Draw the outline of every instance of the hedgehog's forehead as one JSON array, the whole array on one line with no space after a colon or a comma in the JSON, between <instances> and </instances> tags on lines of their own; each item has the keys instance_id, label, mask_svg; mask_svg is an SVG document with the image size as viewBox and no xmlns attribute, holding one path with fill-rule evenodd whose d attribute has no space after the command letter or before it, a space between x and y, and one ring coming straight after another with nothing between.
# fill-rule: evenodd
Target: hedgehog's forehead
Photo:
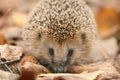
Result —
<instances>
[{"instance_id":1,"label":"hedgehog's forehead","mask_svg":"<svg viewBox=\"0 0 120 80\"><path fill-rule=\"evenodd\" d=\"M78 28L71 25L66 26L62 25L63 26L58 25L56 26L49 26L47 31L47 35L48 37L53 39L59 42L62 42L69 39L74 39L77 31L77 29L75 28Z\"/></svg>"}]
</instances>

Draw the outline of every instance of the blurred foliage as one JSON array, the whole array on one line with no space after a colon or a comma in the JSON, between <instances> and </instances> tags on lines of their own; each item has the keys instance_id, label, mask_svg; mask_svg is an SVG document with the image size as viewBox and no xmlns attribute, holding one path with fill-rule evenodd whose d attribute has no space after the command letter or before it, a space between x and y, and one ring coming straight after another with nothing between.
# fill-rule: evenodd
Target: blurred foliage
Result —
<instances>
[{"instance_id":1,"label":"blurred foliage","mask_svg":"<svg viewBox=\"0 0 120 80\"><path fill-rule=\"evenodd\" d=\"M120 20L119 19L120 13L118 11L113 8L104 8L106 7L102 8L96 13L96 19L99 31L101 36L104 37L112 36L118 32L119 30L120 24L119 26L120 22L119 24Z\"/></svg>"}]
</instances>

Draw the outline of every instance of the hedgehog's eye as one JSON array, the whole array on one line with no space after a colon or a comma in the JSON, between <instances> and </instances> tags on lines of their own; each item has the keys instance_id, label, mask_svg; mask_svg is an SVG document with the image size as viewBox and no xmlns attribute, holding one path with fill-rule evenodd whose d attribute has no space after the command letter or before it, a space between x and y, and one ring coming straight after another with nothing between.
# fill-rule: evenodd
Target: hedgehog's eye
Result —
<instances>
[{"instance_id":1,"label":"hedgehog's eye","mask_svg":"<svg viewBox=\"0 0 120 80\"><path fill-rule=\"evenodd\" d=\"M71 57L74 51L73 49L69 49L67 56L70 57Z\"/></svg>"},{"instance_id":2,"label":"hedgehog's eye","mask_svg":"<svg viewBox=\"0 0 120 80\"><path fill-rule=\"evenodd\" d=\"M52 56L54 56L54 52L53 48L49 48L48 51L49 49L49 54Z\"/></svg>"}]
</instances>

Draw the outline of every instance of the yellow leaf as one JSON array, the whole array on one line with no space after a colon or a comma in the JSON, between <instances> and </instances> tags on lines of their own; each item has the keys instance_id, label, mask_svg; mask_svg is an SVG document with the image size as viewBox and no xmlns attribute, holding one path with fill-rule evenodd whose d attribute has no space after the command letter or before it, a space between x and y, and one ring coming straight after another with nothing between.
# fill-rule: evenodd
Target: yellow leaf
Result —
<instances>
[{"instance_id":1,"label":"yellow leaf","mask_svg":"<svg viewBox=\"0 0 120 80\"><path fill-rule=\"evenodd\" d=\"M86 79L87 80L92 80L96 79L98 75L102 74L104 71L99 70L99 71L92 72L90 73L86 72L82 72L80 75L80 77L82 77Z\"/></svg>"},{"instance_id":2,"label":"yellow leaf","mask_svg":"<svg viewBox=\"0 0 120 80\"><path fill-rule=\"evenodd\" d=\"M39 80L39 77L43 77L41 78L47 77L49 79L53 79L57 77L63 76L72 77L70 76L76 77L82 79L80 78L87 80L95 80L96 79L98 75L102 74L104 71L99 70L99 71L92 72L90 73L86 72L86 71L79 74L74 74L64 73L60 74L62 73L54 74L40 74L38 78L38 80ZM71 78L71 80L72 80L72 79Z\"/></svg>"},{"instance_id":3,"label":"yellow leaf","mask_svg":"<svg viewBox=\"0 0 120 80\"><path fill-rule=\"evenodd\" d=\"M26 13L14 12L11 17L12 17L12 19L13 23L17 26L23 26L27 20L27 14Z\"/></svg>"},{"instance_id":4,"label":"yellow leaf","mask_svg":"<svg viewBox=\"0 0 120 80\"><path fill-rule=\"evenodd\" d=\"M107 34L111 34L112 32L111 31L115 26L119 24L119 18L118 20L119 16L119 15L118 11L114 10L116 9L110 8L103 8L99 10L96 15L96 19L98 27L100 34L101 35L103 36Z\"/></svg>"}]
</instances>

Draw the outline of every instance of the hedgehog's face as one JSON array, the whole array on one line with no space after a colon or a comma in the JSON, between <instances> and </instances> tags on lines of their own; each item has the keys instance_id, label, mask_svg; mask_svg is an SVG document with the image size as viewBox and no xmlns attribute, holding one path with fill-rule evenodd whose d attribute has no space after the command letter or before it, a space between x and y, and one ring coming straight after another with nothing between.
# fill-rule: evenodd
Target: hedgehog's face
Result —
<instances>
[{"instance_id":1,"label":"hedgehog's face","mask_svg":"<svg viewBox=\"0 0 120 80\"><path fill-rule=\"evenodd\" d=\"M91 46L90 42L91 43L87 36L88 34L80 32L81 33L76 34L76 37L75 37L71 39L62 40L64 41L60 43L59 42L49 37L45 34L41 34L37 35L35 35L39 33L37 31L35 32L36 31L32 32L31 30L30 36L27 36L26 39L26 43L28 43L28 48L31 50L29 50L32 54L34 56L39 60L40 64L44 66L53 72L66 72L66 71L70 66L75 65L79 65L83 63L86 63L88 60L89 62L88 55L90 51Z\"/></svg>"},{"instance_id":2,"label":"hedgehog's face","mask_svg":"<svg viewBox=\"0 0 120 80\"><path fill-rule=\"evenodd\" d=\"M86 62L83 60L87 60L84 58L87 56L90 49L90 45L88 40L87 39L86 34L81 34L83 35L80 35L77 37L76 38L67 40L62 43L58 43L58 42L50 38L44 36L40 38L42 39L39 40L39 44L38 42L36 45L34 44L36 43L32 44L35 45L35 46L34 47L35 50L32 51L37 51L32 54L36 57L37 57L37 58L42 65L48 68L54 72L66 72L66 71L68 68L69 67L73 65L77 65L83 63L81 62ZM37 48L36 46L37 45Z\"/></svg>"}]
</instances>

